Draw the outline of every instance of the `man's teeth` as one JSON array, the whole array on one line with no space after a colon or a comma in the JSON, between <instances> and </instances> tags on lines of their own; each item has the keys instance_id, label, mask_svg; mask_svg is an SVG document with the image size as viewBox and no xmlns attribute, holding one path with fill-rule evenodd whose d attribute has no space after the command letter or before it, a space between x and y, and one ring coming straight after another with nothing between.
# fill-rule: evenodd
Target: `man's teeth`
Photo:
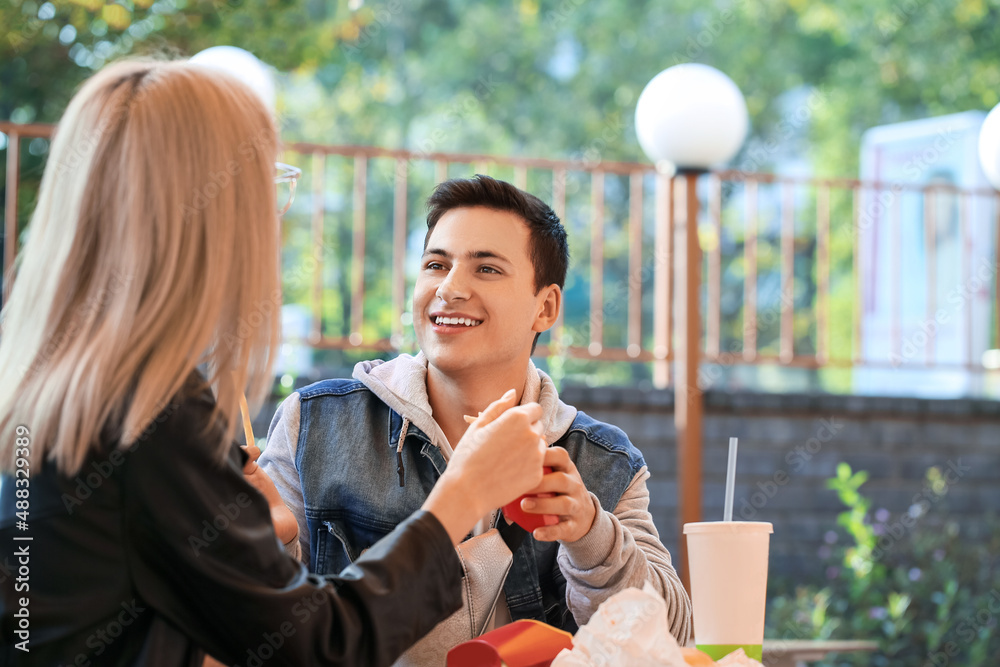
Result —
<instances>
[{"instance_id":1,"label":"man's teeth","mask_svg":"<svg viewBox=\"0 0 1000 667\"><path fill-rule=\"evenodd\" d=\"M477 326L483 322L467 318L436 317L434 322L438 325L462 325L470 327Z\"/></svg>"}]
</instances>

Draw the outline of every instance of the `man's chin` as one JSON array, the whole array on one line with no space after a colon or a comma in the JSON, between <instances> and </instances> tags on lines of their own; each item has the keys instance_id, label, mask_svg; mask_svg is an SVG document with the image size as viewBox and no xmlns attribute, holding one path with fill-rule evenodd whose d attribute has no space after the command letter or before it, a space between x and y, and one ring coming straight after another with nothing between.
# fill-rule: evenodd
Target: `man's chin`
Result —
<instances>
[{"instance_id":1,"label":"man's chin","mask_svg":"<svg viewBox=\"0 0 1000 667\"><path fill-rule=\"evenodd\" d=\"M431 350L423 349L424 353L428 360L428 364L438 371L446 375L450 375L464 373L482 366L482 361L476 357L465 354L461 354L456 351L445 351Z\"/></svg>"},{"instance_id":2,"label":"man's chin","mask_svg":"<svg viewBox=\"0 0 1000 667\"><path fill-rule=\"evenodd\" d=\"M427 360L429 365L439 372L446 375L463 374L483 368L491 363L489 353L476 349L480 346L465 344L461 341L453 340L437 341L432 338L428 341L417 341L420 348ZM423 342L430 343L424 346Z\"/></svg>"}]
</instances>

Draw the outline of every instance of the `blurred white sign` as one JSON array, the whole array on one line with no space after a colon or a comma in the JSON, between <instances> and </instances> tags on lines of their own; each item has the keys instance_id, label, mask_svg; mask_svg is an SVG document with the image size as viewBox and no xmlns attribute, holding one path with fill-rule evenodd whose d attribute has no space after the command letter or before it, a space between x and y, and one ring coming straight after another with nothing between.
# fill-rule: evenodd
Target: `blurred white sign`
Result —
<instances>
[{"instance_id":1,"label":"blurred white sign","mask_svg":"<svg viewBox=\"0 0 1000 667\"><path fill-rule=\"evenodd\" d=\"M864 394L952 397L979 393L982 376L960 366L979 365L990 340L992 286L995 282L996 208L992 195L961 196L949 189L919 190L900 187L938 184L962 189L991 189L979 164L977 148L980 128L987 114L981 112L964 113L873 128L866 132L862 140L860 177L866 184L879 183L877 188L864 188L859 204L857 228L862 286L861 321L861 356L865 362L882 366L854 369L854 391Z\"/></svg>"}]
</instances>

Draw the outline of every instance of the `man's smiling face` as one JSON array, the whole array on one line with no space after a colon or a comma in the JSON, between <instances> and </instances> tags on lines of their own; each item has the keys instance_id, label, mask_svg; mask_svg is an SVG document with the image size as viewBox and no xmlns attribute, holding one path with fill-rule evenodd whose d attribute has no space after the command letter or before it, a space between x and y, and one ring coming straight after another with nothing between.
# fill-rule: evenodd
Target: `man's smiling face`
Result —
<instances>
[{"instance_id":1,"label":"man's smiling face","mask_svg":"<svg viewBox=\"0 0 1000 667\"><path fill-rule=\"evenodd\" d=\"M551 325L547 316L541 316L549 287L536 293L534 267L529 255L530 233L526 224L517 214L481 207L454 208L443 214L430 234L416 283L413 302L414 326L418 343L432 365L445 374L484 370L492 368L507 369L510 364L526 364L535 334Z\"/></svg>"}]
</instances>

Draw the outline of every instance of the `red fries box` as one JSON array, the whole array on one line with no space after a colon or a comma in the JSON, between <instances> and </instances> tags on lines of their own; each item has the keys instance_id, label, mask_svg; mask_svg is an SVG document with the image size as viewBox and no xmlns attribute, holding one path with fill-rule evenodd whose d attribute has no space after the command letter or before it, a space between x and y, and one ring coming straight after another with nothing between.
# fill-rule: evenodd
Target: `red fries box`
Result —
<instances>
[{"instance_id":1,"label":"red fries box","mask_svg":"<svg viewBox=\"0 0 1000 667\"><path fill-rule=\"evenodd\" d=\"M572 634L535 620L519 620L456 646L447 653L447 667L547 667L562 649L572 649Z\"/></svg>"},{"instance_id":2,"label":"red fries box","mask_svg":"<svg viewBox=\"0 0 1000 667\"><path fill-rule=\"evenodd\" d=\"M517 524L529 533L533 532L535 528L551 525L558 522L558 517L552 517L552 524L545 519L552 515L547 515L528 513L521 509L520 503L522 499L529 497L536 497L525 494L502 508L505 518L509 521ZM552 473L552 468L544 465L543 470L543 474L548 474ZM551 498L553 494L540 494L537 497Z\"/></svg>"}]
</instances>

